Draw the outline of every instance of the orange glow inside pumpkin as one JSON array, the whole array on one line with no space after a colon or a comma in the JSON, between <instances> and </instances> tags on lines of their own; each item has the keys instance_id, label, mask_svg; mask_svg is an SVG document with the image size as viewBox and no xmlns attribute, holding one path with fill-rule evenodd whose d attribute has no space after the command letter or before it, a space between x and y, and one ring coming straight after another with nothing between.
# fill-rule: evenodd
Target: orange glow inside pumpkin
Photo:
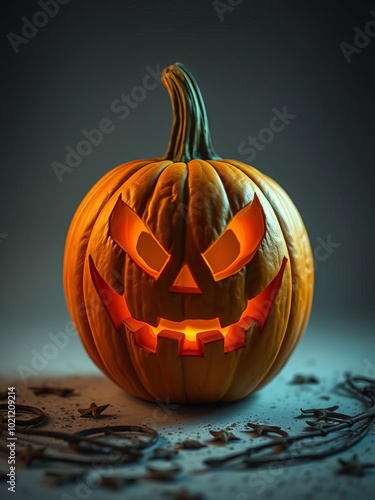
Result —
<instances>
[{"instance_id":1,"label":"orange glow inside pumpkin","mask_svg":"<svg viewBox=\"0 0 375 500\"><path fill-rule=\"evenodd\" d=\"M222 328L218 319L218 318L213 319L209 320L193 319L189 319L179 322L172 321L165 319L161 318L157 327L152 327L152 330L155 335L157 335L164 330L176 331L180 332L184 334L187 340L192 341L196 341L196 338L199 333L207 331L214 331L218 330L223 336L227 335L231 326L229 326Z\"/></svg>"},{"instance_id":2,"label":"orange glow inside pumpkin","mask_svg":"<svg viewBox=\"0 0 375 500\"><path fill-rule=\"evenodd\" d=\"M133 318L130 313L124 296L118 293L101 277L90 255L89 260L90 271L94 285L115 327L118 331L123 323L135 336L135 341L139 347L155 352L157 348L158 337L171 338L181 342L180 355L203 355L204 343L208 341L220 340L224 339L224 351L228 352L244 346L246 330L256 321L260 330L262 330L272 307L276 295L280 287L287 261L285 256L283 260L279 272L269 284L255 297L249 300L246 308L237 322L224 328L221 327L218 318L208 320L196 319L188 319L180 322L176 322L160 318L157 328L142 321Z\"/></svg>"},{"instance_id":3,"label":"orange glow inside pumpkin","mask_svg":"<svg viewBox=\"0 0 375 500\"><path fill-rule=\"evenodd\" d=\"M121 248L130 255L135 262L146 272L155 279L161 274L170 257L170 256L153 235L139 216L119 198L111 217L110 222L110 232L112 237Z\"/></svg>"},{"instance_id":4,"label":"orange glow inside pumpkin","mask_svg":"<svg viewBox=\"0 0 375 500\"><path fill-rule=\"evenodd\" d=\"M201 294L202 292L198 286L186 262L182 267L169 291L169 292L182 293L196 293Z\"/></svg>"},{"instance_id":5,"label":"orange glow inside pumpkin","mask_svg":"<svg viewBox=\"0 0 375 500\"><path fill-rule=\"evenodd\" d=\"M255 193L253 200L236 214L219 237L202 255L216 282L235 274L251 260L260 246L266 232L266 226L265 217L257 195ZM169 260L170 255L158 241L140 217L126 204L119 197L110 219L110 233L115 242L146 272L155 279L159 277ZM188 267L185 263L181 269L174 283L169 291L181 293L202 293Z\"/></svg>"},{"instance_id":6,"label":"orange glow inside pumpkin","mask_svg":"<svg viewBox=\"0 0 375 500\"><path fill-rule=\"evenodd\" d=\"M228 351L244 346L245 331L256 321L261 331L273 304L274 298L280 287L287 259L283 260L278 274L261 293L248 301L247 306L237 322L222 328L218 317L206 320L191 318L178 322L160 318L156 327L133 318L128 309L125 296L119 294L106 283L96 268L91 257L89 257L90 272L96 289L117 330L124 324L135 336L135 341L140 347L153 351L157 349L158 338L172 338L179 341L181 345L180 352L184 355L202 355L204 342L224 339L224 350ZM255 193L253 200L236 214L218 238L202 255L216 282L238 273L251 259L257 251L266 233L265 217L257 195ZM119 197L110 219L110 233L115 242L146 272L155 279L159 277L171 256L161 245L140 217ZM168 292L202 294L194 278L188 265L184 263Z\"/></svg>"},{"instance_id":7,"label":"orange glow inside pumpkin","mask_svg":"<svg viewBox=\"0 0 375 500\"><path fill-rule=\"evenodd\" d=\"M215 281L219 281L235 274L245 265L251 260L258 249L264 237L266 230L266 226L264 214L256 193L252 201L235 215L219 238L202 254L206 262L210 268L214 277Z\"/></svg>"}]
</instances>

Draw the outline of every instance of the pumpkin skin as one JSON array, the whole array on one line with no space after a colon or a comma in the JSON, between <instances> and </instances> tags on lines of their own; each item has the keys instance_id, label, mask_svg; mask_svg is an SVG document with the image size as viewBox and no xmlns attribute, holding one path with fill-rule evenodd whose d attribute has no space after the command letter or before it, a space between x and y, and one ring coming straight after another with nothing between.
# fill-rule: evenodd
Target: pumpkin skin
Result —
<instances>
[{"instance_id":1,"label":"pumpkin skin","mask_svg":"<svg viewBox=\"0 0 375 500\"><path fill-rule=\"evenodd\" d=\"M87 352L99 368L111 379L130 393L144 399L184 403L194 403L237 400L264 386L280 371L298 342L308 321L313 296L313 258L307 233L298 211L288 196L277 183L254 168L239 161L222 159L213 151L203 100L194 78L180 62L165 68L162 79L171 97L174 119L169 146L164 157L128 162L109 172L90 190L76 211L67 236L64 259L64 286L68 309Z\"/></svg>"}]
</instances>

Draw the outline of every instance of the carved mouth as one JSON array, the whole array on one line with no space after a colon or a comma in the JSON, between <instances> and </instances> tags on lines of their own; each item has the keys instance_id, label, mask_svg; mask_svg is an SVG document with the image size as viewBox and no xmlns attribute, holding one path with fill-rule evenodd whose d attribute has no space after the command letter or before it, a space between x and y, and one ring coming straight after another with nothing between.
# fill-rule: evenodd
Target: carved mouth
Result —
<instances>
[{"instance_id":1,"label":"carved mouth","mask_svg":"<svg viewBox=\"0 0 375 500\"><path fill-rule=\"evenodd\" d=\"M91 276L95 287L117 331L125 328L134 334L135 343L142 348L154 352L157 348L158 338L169 338L179 342L179 356L204 356L204 343L224 339L224 352L229 352L244 347L246 331L256 322L261 332L269 315L277 293L281 284L286 264L288 259L284 257L278 273L268 285L255 297L249 300L246 308L237 322L224 328L221 326L218 318L208 320L188 319L181 322L172 321L161 318L157 327L152 326L145 322L132 318L123 295L116 292L102 277L96 267L91 256L89 256L89 264Z\"/></svg>"}]
</instances>

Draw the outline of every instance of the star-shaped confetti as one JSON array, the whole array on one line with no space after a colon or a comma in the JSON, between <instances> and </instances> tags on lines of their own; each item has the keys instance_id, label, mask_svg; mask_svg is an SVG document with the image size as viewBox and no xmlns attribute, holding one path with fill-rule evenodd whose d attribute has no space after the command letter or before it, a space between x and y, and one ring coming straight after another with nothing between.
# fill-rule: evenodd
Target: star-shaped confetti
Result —
<instances>
[{"instance_id":1,"label":"star-shaped confetti","mask_svg":"<svg viewBox=\"0 0 375 500\"><path fill-rule=\"evenodd\" d=\"M211 430L209 431L210 433L214 438L214 440L217 440L222 442L226 444L230 440L240 440L240 438L235 435L235 434L228 430L222 429L221 429L217 431Z\"/></svg>"},{"instance_id":2,"label":"star-shaped confetti","mask_svg":"<svg viewBox=\"0 0 375 500\"><path fill-rule=\"evenodd\" d=\"M254 430L259 436L269 434L271 433L279 435L283 437L289 436L287 435L289 434L278 426L273 426L265 424L257 424L249 422L248 421L247 426Z\"/></svg>"},{"instance_id":3,"label":"star-shaped confetti","mask_svg":"<svg viewBox=\"0 0 375 500\"><path fill-rule=\"evenodd\" d=\"M299 374L295 374L293 378L290 382L290 384L296 385L307 384L318 384L319 382L318 378L316 376L312 375Z\"/></svg>"},{"instance_id":4,"label":"star-shaped confetti","mask_svg":"<svg viewBox=\"0 0 375 500\"><path fill-rule=\"evenodd\" d=\"M81 415L81 417L95 418L95 419L99 417L102 412L109 406L109 404L98 406L97 406L95 402L92 402L89 408L85 409L78 409L78 411Z\"/></svg>"},{"instance_id":5,"label":"star-shaped confetti","mask_svg":"<svg viewBox=\"0 0 375 500\"><path fill-rule=\"evenodd\" d=\"M312 415L318 418L312 422L306 421L307 424L314 427L318 421L324 421L327 425L331 425L336 422L340 422L347 421L349 425L352 425L353 423L351 416L335 411L340 407L337 405L326 408L321 408L313 409L315 408L307 409L301 409L301 415L297 417L305 417L308 415Z\"/></svg>"},{"instance_id":6,"label":"star-shaped confetti","mask_svg":"<svg viewBox=\"0 0 375 500\"><path fill-rule=\"evenodd\" d=\"M197 440L191 439L187 439L179 443L178 447L185 449L199 449L205 447L206 447L206 445Z\"/></svg>"},{"instance_id":7,"label":"star-shaped confetti","mask_svg":"<svg viewBox=\"0 0 375 500\"><path fill-rule=\"evenodd\" d=\"M319 430L324 435L326 435L326 429L332 425L333 425L333 422L331 423L321 420L317 419L319 420L311 421L307 420L306 423L309 427L310 428L306 428L307 431L312 430Z\"/></svg>"},{"instance_id":8,"label":"star-shaped confetti","mask_svg":"<svg viewBox=\"0 0 375 500\"><path fill-rule=\"evenodd\" d=\"M361 463L359 459L357 454L354 454L351 459L347 460L341 459L339 458L338 460L340 464L340 468L338 471L339 474L349 475L359 477L363 477L365 469L369 469L371 468L375 471L375 463Z\"/></svg>"},{"instance_id":9,"label":"star-shaped confetti","mask_svg":"<svg viewBox=\"0 0 375 500\"><path fill-rule=\"evenodd\" d=\"M74 388L43 386L33 386L28 388L33 391L34 395L38 396L41 395L53 394L62 397L66 397L70 396L74 393L75 389Z\"/></svg>"}]
</instances>

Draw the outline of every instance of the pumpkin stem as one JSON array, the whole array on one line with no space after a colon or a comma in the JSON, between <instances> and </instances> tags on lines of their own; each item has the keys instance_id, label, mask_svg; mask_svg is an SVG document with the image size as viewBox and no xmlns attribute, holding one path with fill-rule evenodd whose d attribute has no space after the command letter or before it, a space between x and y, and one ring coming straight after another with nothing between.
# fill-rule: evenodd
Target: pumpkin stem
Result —
<instances>
[{"instance_id":1,"label":"pumpkin stem","mask_svg":"<svg viewBox=\"0 0 375 500\"><path fill-rule=\"evenodd\" d=\"M176 162L180 161L187 162L193 159L220 159L213 149L205 106L201 93L196 81L192 75L183 64L178 62L164 69L162 77L162 83L167 89L170 96L174 117L169 144L166 152L163 158Z\"/></svg>"}]
</instances>

